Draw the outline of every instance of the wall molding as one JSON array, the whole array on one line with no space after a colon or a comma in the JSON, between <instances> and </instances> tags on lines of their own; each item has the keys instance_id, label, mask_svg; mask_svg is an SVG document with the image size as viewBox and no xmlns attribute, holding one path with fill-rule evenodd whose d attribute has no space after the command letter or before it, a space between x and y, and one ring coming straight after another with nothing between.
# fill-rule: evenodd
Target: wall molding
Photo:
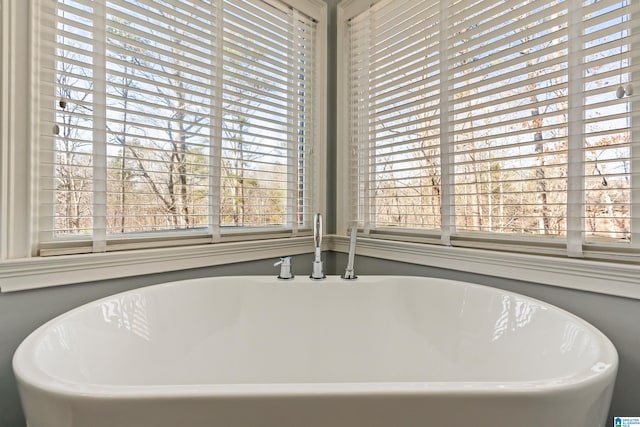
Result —
<instances>
[{"instance_id":1,"label":"wall molding","mask_svg":"<svg viewBox=\"0 0 640 427\"><path fill-rule=\"evenodd\" d=\"M207 267L242 262L270 259L277 261L278 257L313 253L313 240L310 236L289 238L212 244L171 248L162 248L92 254L20 259L0 261L0 292L8 292L56 286ZM640 300L640 266L636 265L533 255L395 241L360 237L357 242L356 255L484 275ZM329 235L324 237L323 250L347 253L349 248L349 239L345 236ZM334 275L340 272L327 272Z\"/></svg>"},{"instance_id":2,"label":"wall molding","mask_svg":"<svg viewBox=\"0 0 640 427\"><path fill-rule=\"evenodd\" d=\"M358 238L356 251L358 255L477 274L485 275L577 290L635 299L640 299L640 266L633 264L614 263L561 257L556 257L464 248L368 238ZM349 246L349 238L342 236L333 236L328 250L347 253Z\"/></svg>"},{"instance_id":3,"label":"wall molding","mask_svg":"<svg viewBox=\"0 0 640 427\"><path fill-rule=\"evenodd\" d=\"M183 270L265 259L274 259L274 263L280 257L313 252L313 237L297 237L290 238L212 244L192 246L74 255L35 258L28 258L0 261L0 293L9 292L72 284Z\"/></svg>"}]
</instances>

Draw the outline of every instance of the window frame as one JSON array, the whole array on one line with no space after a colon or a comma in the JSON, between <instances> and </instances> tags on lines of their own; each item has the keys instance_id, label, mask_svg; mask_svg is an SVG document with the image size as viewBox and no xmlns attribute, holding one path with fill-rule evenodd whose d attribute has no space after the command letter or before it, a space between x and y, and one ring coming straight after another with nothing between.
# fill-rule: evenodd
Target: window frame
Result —
<instances>
[{"instance_id":1,"label":"window frame","mask_svg":"<svg viewBox=\"0 0 640 427\"><path fill-rule=\"evenodd\" d=\"M388 77L389 81L401 82L401 86L397 85L391 86L386 80L381 80L381 75L369 72L369 67L379 67L386 70L390 64L397 61L391 56L382 53L371 53L368 43L361 41L373 36L374 39L389 32L389 27L398 23L392 19L377 25L378 20L384 20L386 16L390 16L393 7L399 7L390 2L359 2L358 1L341 2L347 15L340 23L346 26L348 21L355 21L356 40L353 52L347 54L357 61L355 74L348 77L351 81L360 82L362 79L369 79L369 88L366 83L358 83L352 88L348 85L343 86L341 93L354 93L354 91L361 91L368 97L368 90L384 81L384 89L374 92L369 99L369 105L366 102L361 102L359 93L355 101L345 98L341 101L346 104L351 101L352 105L347 106L349 114L345 114L339 117L354 117L357 114L357 118L350 118L349 120L356 120L356 127L352 127L350 130L345 127L342 129L343 141L353 145L349 152L352 158L351 164L346 164L345 167L352 169L349 177L352 181L343 186L351 189L352 205L345 205L350 208L352 220L357 216L366 236L368 234L382 235L392 239L394 235L402 235L403 239L412 234L419 242L427 238L436 244L439 237L443 245L458 245L458 246L477 247L479 242L489 242L490 246L495 246L495 242L504 241L504 250L519 251L518 242L524 242L522 252L533 252L532 247L542 249L536 253L556 255L556 247L566 244L568 256L619 261L622 254L624 254L623 261L636 262L640 260L640 242L636 241L625 243L596 237L588 238L589 231L584 223L583 212L591 202L587 202L588 192L585 182L591 175L585 170L591 162L588 159L580 160L591 149L582 143L582 140L593 138L586 124L583 130L579 122L584 114L586 123L597 122L594 118L599 116L594 113L593 101L587 105L586 97L593 97L593 88L580 90L587 77L582 77L581 74L589 74L589 78L595 82L594 76L599 78L596 72L586 72L592 68L590 62L582 66L583 52L591 52L592 48L583 50L582 45L591 41L589 34L581 35L582 15L590 11L587 9L583 11L581 3L572 1L563 6L568 12L564 15L562 23L570 24L559 33L569 37L563 42L565 54L552 62L554 66L563 62L569 67L564 69L563 75L569 82L564 84L568 93L563 97L554 98L548 105L569 104L560 113L568 116L566 122L552 124L559 129L561 128L567 134L564 137L565 148L559 147L557 152L569 158L565 163L560 163L566 174L564 181L567 187L564 189L549 189L544 191L546 195L558 194L567 198L564 207L566 221L563 221L562 209L554 214L561 224L558 225L566 234L555 234L553 231L549 235L535 234L516 234L495 232L481 232L474 229L481 228L487 224L460 224L461 213L459 211L461 207L469 206L468 200L462 202L459 206L457 189L466 184L452 178L466 174L458 170L458 160L453 159L462 156L456 148L466 142L458 141L466 131L454 129L454 126L466 125L470 118L459 119L451 118L457 114L455 103L466 102L456 98L456 91L453 85L455 81L462 80L467 83L466 77L455 76L457 67L455 54L458 48L451 46L452 38L447 35L453 31L456 35L461 29L457 27L444 29L444 26L450 26L449 5L445 2L433 1L433 2L424 1L425 12L429 11L428 20L437 19L439 11L439 22L426 31L440 27L439 35L434 38L435 42L427 36L428 43L422 42L415 45L419 50L428 47L428 51L420 54L426 55L434 51L432 46L438 44L443 48L440 49L442 55L449 59L440 61L440 78L431 76L416 80L411 76L418 75L417 69L426 74L430 70L439 71L431 59L410 62L412 68L410 69L403 55L408 55L415 42L413 38L392 40L397 44L397 49L402 49L398 61L406 67L403 72L410 73L410 76L405 79L398 78L401 74L399 71ZM401 157L397 154L416 150L410 146L417 139L404 142L393 139L393 144L386 141L392 139L386 125L380 130L378 108L392 110L402 107L402 113L389 119L393 122L406 117L417 117L418 114L436 113L433 116L439 124L440 137L428 135L419 140L428 145L429 140L437 140L432 146L439 151L441 173L438 176L443 181L439 187L441 210L439 215L442 224L439 230L437 225L430 229L428 226L423 229L417 224L419 220L414 217L428 215L423 208L423 213L420 216L416 212L407 211L402 213L404 219L409 221L409 226L393 223L393 219L378 219L378 213L372 213L376 209L378 201L392 197L387 194L378 195L378 172L371 172L381 166L388 167L392 177L396 173L414 174L407 179L411 180L411 188L417 186L418 174L412 171L417 170L416 160L408 156ZM417 85L428 86L428 90L437 89L437 84L432 84L440 79L440 106L424 106L419 110L415 100L417 97L412 94L412 97L395 98L400 86L403 89L410 86L418 93ZM417 133L425 131L426 127L420 128L418 120L411 121L411 130L404 131L399 125L393 124L388 128L401 130L400 135L410 131ZM637 192L629 191L630 198L627 203L621 201L620 204L637 206L640 201ZM504 114L504 103L499 100L494 103L499 113L487 117L495 120L499 114ZM383 38L371 47L371 49L388 49L387 43L392 43ZM490 150L502 151L510 149L511 144L498 144ZM484 201L476 200L485 215L492 218L493 212L484 212L487 205ZM464 152L472 153L490 151L486 148L475 147ZM347 60L340 66L342 73L349 73L349 62ZM640 221L638 214L620 217L621 221L631 221L631 217ZM361 65L364 44L364 60L366 62L367 54L374 56L370 63ZM470 83L470 91L478 90L483 81ZM519 153L516 159L524 158L530 162L533 154ZM640 147L640 141L632 139L629 150ZM343 38L350 41L351 38L349 29L343 28ZM492 137L503 140L507 138L502 133L491 133ZM549 31L558 23L550 20L544 30ZM426 104L432 102L430 94L419 99ZM638 236L636 222L628 234ZM635 98L626 98L617 102L636 103ZM371 35L367 35L371 26L368 20L375 20L376 27L371 29ZM478 108L488 108L484 106L494 106L492 103L485 103L486 97ZM499 125L496 121L486 125L486 127L496 129ZM511 181L498 176L497 182L509 184ZM630 163L639 160L632 155L624 160ZM400 106L389 107L391 101L399 103L409 100ZM637 132L637 124L629 126L628 132ZM593 20L597 21L599 17L585 21L586 26L593 25ZM512 200L505 205L507 208L518 205ZM616 127L608 131L612 134L622 132ZM629 116L631 120L639 118L636 111ZM362 166L362 158L369 158L369 164ZM608 96L613 96L616 88L612 85ZM630 11L625 13L637 13L637 8L628 7ZM612 101L600 100L595 105L610 103ZM527 143L530 147L534 141L515 144L514 147ZM624 73L635 72L632 70L637 69L637 64ZM498 73L506 68L495 67L495 73ZM523 83L517 81L518 89L523 89ZM481 46L479 51L474 51L477 56L483 53ZM517 36L509 34L509 39L517 40ZM556 44L549 42L550 49L555 49ZM395 171L394 164L400 164L399 171ZM582 97L585 97L583 108L575 108L583 103ZM533 195L537 190L525 190ZM527 95L521 94L519 99L527 98ZM368 142L375 138L375 146ZM550 176L549 181L561 177ZM392 157L391 161L384 158L384 155ZM458 3L458 9L467 3ZM528 104L524 104L521 110L526 110ZM378 103L379 98L385 98L381 104ZM607 117L607 113L602 113L603 120ZM532 165L525 170L531 173ZM480 95L472 92L474 99ZM430 197L420 192L420 197ZM426 34L420 33L420 41ZM473 73L477 74L482 72L474 69ZM409 116L406 110L417 116ZM607 148L607 150L615 149L615 145ZM369 15L368 9L376 10ZM438 124L431 127L437 131ZM413 220L416 226L412 228L411 221ZM551 165L543 163L545 169ZM481 31L487 31L486 24ZM632 42L638 35L632 35ZM604 229L598 230L601 233L607 232ZM378 150L386 152L378 155ZM610 201L605 207L615 203ZM521 213L529 216L531 212ZM555 32L549 33L556 38ZM534 19L540 19L540 16L534 16ZM545 114L554 116L554 112ZM633 173L627 175L627 181ZM405 197L406 193L402 193L400 197ZM470 27L473 34L475 27ZM382 186L387 178L382 179ZM619 187L625 192L626 187ZM367 194L362 194L362 187ZM383 224L377 224L378 220L382 221ZM606 254L609 252L613 255L610 257ZM486 47L493 48L491 43ZM545 127L550 127L551 124L545 124ZM521 63L524 59L516 59ZM527 182L535 182L527 178ZM552 87L547 93L555 89ZM495 157L499 161L499 154ZM617 63L618 59L611 61ZM496 90L492 87L490 92ZM501 72L497 78L503 75ZM524 169L521 165L518 169ZM531 224L525 226L531 228ZM603 15L606 19L608 14ZM424 208L428 203L421 206ZM399 188L403 187L399 184Z\"/></svg>"},{"instance_id":2,"label":"window frame","mask_svg":"<svg viewBox=\"0 0 640 427\"><path fill-rule=\"evenodd\" d=\"M440 232L426 231L418 233L397 229L379 229L367 234L359 233L358 254L421 265L467 272L541 284L640 299L639 265L636 259L624 259L624 253L593 246L592 251L600 252L601 260L570 258L566 256L566 245L541 247L537 238L527 241L524 246L529 246L529 253L523 253L522 237L514 237L510 245L509 240L493 241L489 238L466 239L464 247L455 245L455 236L451 236L452 246L442 241ZM337 104L338 142L336 163L338 174L337 202L336 219L338 237L333 241L336 251L348 252L346 237L352 222L351 168L349 136L349 66L350 54L345 42L338 45ZM347 40L349 32L349 19L371 7L375 0L343 0L338 5L337 40ZM632 103L638 108L638 100ZM443 177L443 185L448 185ZM636 197L640 189L635 189ZM639 230L635 224L633 231ZM639 164L636 158L634 166ZM639 132L634 130L634 137Z\"/></svg>"},{"instance_id":3,"label":"window frame","mask_svg":"<svg viewBox=\"0 0 640 427\"><path fill-rule=\"evenodd\" d=\"M313 237L285 237L267 233L254 235L240 241L234 236L226 242L170 247L151 247L96 254L63 255L44 258L37 255L37 177L32 169L37 163L37 146L31 127L35 119L32 115L30 76L32 72L30 62L34 53L31 48L31 1L15 0L0 0L0 93L1 97L0 124L0 291L4 292L52 286L219 265L228 263L265 259L265 254L274 257L307 253ZM318 20L316 62L320 65L317 70L317 89L314 107L317 117L313 151L314 157L313 173L315 182L314 211L326 214L326 129L327 41L327 5L319 0L288 0L289 5Z\"/></svg>"}]
</instances>

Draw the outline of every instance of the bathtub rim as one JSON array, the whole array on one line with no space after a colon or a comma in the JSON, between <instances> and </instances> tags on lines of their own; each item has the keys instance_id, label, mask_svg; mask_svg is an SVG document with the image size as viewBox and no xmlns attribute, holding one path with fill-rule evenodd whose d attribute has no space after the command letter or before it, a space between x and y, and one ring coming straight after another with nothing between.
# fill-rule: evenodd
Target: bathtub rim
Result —
<instances>
[{"instance_id":1,"label":"bathtub rim","mask_svg":"<svg viewBox=\"0 0 640 427\"><path fill-rule=\"evenodd\" d=\"M358 286L359 281L346 281L337 276L327 276L328 280L318 281L302 278L295 282L277 279L273 276L259 275L240 276L230 275L180 280L145 286L113 294L81 305L56 316L38 327L26 336L12 355L12 369L17 382L25 387L56 395L78 398L138 398L259 397L311 396L336 395L342 396L361 395L425 395L433 393L443 394L496 395L519 393L552 393L587 387L592 383L605 382L617 375L619 360L617 349L608 337L591 323L568 311L538 299L514 292L470 282L424 276L400 275L366 275L361 278L379 278L392 279L415 278L490 290L499 294L524 298L550 310L554 310L582 325L594 335L599 344L599 361L588 370L575 371L570 375L554 377L531 381L487 381L339 382L259 383L138 385L111 385L76 382L53 376L38 367L30 356L26 361L22 354L31 354L40 337L49 331L51 327L64 318L90 307L123 295L144 291L149 288L160 289L165 287L182 286L205 280L253 279L258 281L267 280L273 283L285 283L303 286L331 286L330 279L335 279L336 283ZM599 371L593 370L603 360L610 362Z\"/></svg>"}]
</instances>

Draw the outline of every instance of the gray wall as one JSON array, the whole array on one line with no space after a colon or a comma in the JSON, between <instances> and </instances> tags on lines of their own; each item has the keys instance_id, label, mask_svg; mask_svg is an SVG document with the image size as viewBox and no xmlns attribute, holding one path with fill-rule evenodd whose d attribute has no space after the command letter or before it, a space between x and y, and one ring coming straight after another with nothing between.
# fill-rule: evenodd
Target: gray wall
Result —
<instances>
[{"instance_id":1,"label":"gray wall","mask_svg":"<svg viewBox=\"0 0 640 427\"><path fill-rule=\"evenodd\" d=\"M336 113L337 99L337 8L338 0L324 0L328 5L328 23L327 78L327 126L327 180L326 184L327 188L326 207L327 217L324 223L326 232L330 234L336 234L336 211L337 207L335 193L338 184L337 181L336 165L337 157L337 115Z\"/></svg>"},{"instance_id":2,"label":"gray wall","mask_svg":"<svg viewBox=\"0 0 640 427\"><path fill-rule=\"evenodd\" d=\"M531 283L417 265L366 257L357 257L355 262L356 274L367 275L382 275L397 274L436 277L463 281L486 285L514 292L541 300L566 310L584 319L602 331L614 343L619 355L619 369L610 412L610 419L614 416L640 416L640 301ZM341 266L346 265L346 254L335 254L335 264L340 274Z\"/></svg>"}]
</instances>

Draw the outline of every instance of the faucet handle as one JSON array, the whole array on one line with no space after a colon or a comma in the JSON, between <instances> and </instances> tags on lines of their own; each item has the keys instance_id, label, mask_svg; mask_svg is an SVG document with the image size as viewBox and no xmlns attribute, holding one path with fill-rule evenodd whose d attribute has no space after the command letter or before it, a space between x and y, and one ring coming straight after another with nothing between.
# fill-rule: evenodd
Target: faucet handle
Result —
<instances>
[{"instance_id":1,"label":"faucet handle","mask_svg":"<svg viewBox=\"0 0 640 427\"><path fill-rule=\"evenodd\" d=\"M280 266L280 274L278 275L278 279L289 280L295 278L291 271L291 256L281 257L278 262L274 263L274 267Z\"/></svg>"}]
</instances>

